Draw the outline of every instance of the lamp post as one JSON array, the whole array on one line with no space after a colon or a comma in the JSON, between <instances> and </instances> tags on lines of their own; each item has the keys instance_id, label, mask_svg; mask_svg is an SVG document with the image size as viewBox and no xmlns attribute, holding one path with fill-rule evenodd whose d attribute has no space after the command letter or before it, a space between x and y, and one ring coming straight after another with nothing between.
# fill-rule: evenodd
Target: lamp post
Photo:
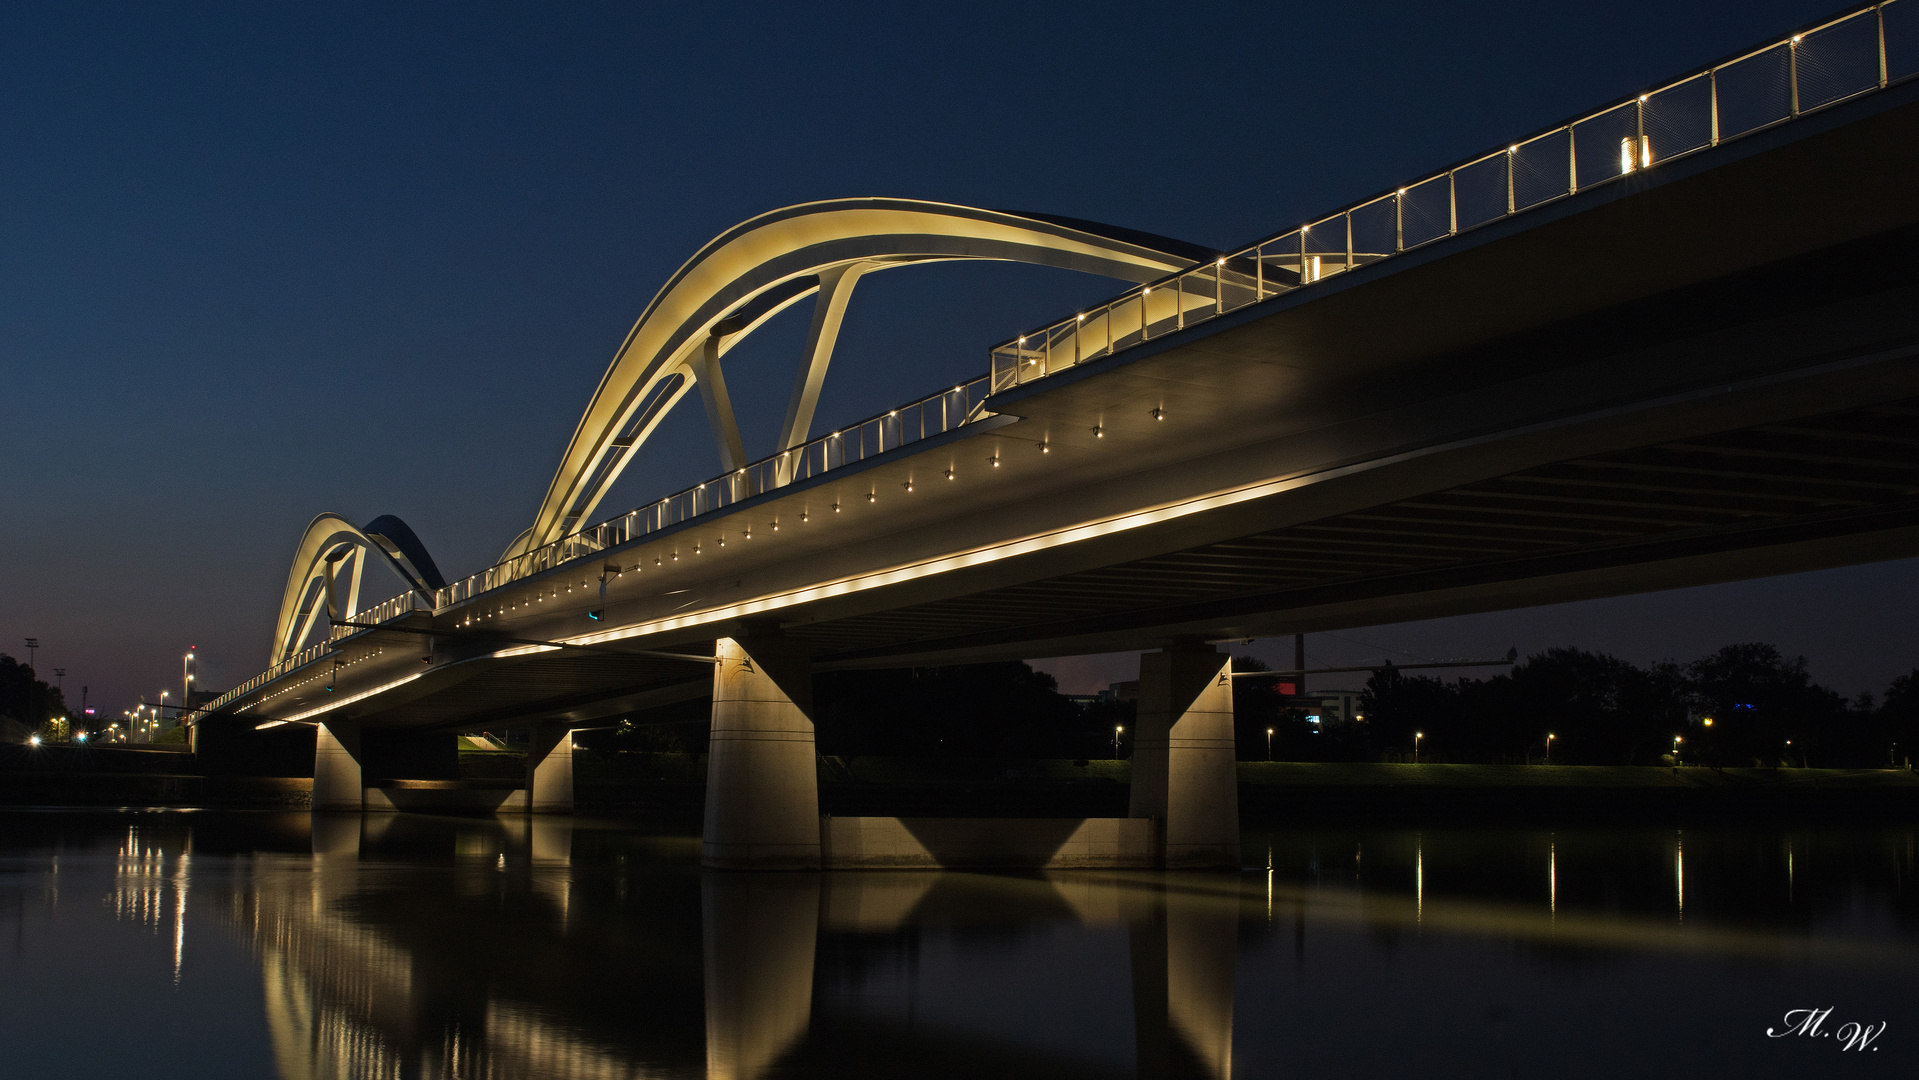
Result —
<instances>
[{"instance_id":1,"label":"lamp post","mask_svg":"<svg viewBox=\"0 0 1919 1080\"><path fill-rule=\"evenodd\" d=\"M29 652L29 672L27 685L28 699L26 704L29 724L37 726L37 722L33 719L35 691L35 683L37 679L37 672L35 668L35 656L38 645L38 637L28 637L24 639Z\"/></svg>"},{"instance_id":2,"label":"lamp post","mask_svg":"<svg viewBox=\"0 0 1919 1080\"><path fill-rule=\"evenodd\" d=\"M1272 741L1275 729L1269 727L1266 732L1267 742L1268 758L1269 762L1273 760L1272 747Z\"/></svg>"},{"instance_id":3,"label":"lamp post","mask_svg":"<svg viewBox=\"0 0 1919 1080\"><path fill-rule=\"evenodd\" d=\"M1415 750L1414 755L1415 763L1418 763L1420 759L1420 740L1423 739L1423 732L1415 732Z\"/></svg>"},{"instance_id":4,"label":"lamp post","mask_svg":"<svg viewBox=\"0 0 1919 1080\"><path fill-rule=\"evenodd\" d=\"M1675 759L1675 768L1678 762L1679 745L1682 741L1682 737L1676 734L1673 739L1673 755Z\"/></svg>"},{"instance_id":5,"label":"lamp post","mask_svg":"<svg viewBox=\"0 0 1919 1080\"><path fill-rule=\"evenodd\" d=\"M183 706L191 707L193 684L195 680L195 645L183 658Z\"/></svg>"},{"instance_id":6,"label":"lamp post","mask_svg":"<svg viewBox=\"0 0 1919 1080\"><path fill-rule=\"evenodd\" d=\"M1113 747L1113 760L1119 761L1119 744L1123 726L1116 725L1114 734Z\"/></svg>"},{"instance_id":7,"label":"lamp post","mask_svg":"<svg viewBox=\"0 0 1919 1080\"><path fill-rule=\"evenodd\" d=\"M1549 732L1546 737L1545 752L1545 763L1549 766L1551 762L1550 758L1552 743L1556 736Z\"/></svg>"}]
</instances>

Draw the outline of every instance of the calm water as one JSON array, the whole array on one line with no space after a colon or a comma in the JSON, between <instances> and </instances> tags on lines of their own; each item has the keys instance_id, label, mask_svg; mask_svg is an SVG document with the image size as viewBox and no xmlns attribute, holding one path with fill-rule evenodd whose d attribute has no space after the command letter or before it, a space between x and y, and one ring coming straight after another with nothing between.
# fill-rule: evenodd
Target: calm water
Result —
<instances>
[{"instance_id":1,"label":"calm water","mask_svg":"<svg viewBox=\"0 0 1919 1080\"><path fill-rule=\"evenodd\" d=\"M1370 1077L1914 1075L1919 1035L1919 923L1912 829L1353 830L1248 834L1241 875L884 873L724 876L696 868L696 841L609 822L401 817L310 821L309 816L172 812L0 812L0 1077L591 1077ZM1816 1033L1778 1038L1788 1010L1831 1007ZM1843 1049L1860 1024L1887 1025L1867 1047Z\"/></svg>"}]
</instances>

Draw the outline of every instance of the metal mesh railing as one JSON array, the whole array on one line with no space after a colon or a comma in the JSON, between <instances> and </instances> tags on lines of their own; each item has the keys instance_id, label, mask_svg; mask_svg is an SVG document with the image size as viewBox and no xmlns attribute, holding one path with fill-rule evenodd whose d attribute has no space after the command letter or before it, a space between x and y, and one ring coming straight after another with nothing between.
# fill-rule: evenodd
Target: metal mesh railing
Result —
<instances>
[{"instance_id":1,"label":"metal mesh railing","mask_svg":"<svg viewBox=\"0 0 1919 1080\"><path fill-rule=\"evenodd\" d=\"M742 501L957 428L977 417L989 387L984 376L758 461L570 535L449 585L436 593L436 607L442 609L504 585L562 565Z\"/></svg>"},{"instance_id":2,"label":"metal mesh railing","mask_svg":"<svg viewBox=\"0 0 1919 1080\"><path fill-rule=\"evenodd\" d=\"M1141 287L1091 309L1002 343L991 350L991 390L998 392L1126 349L1193 325L1592 188L1891 85L1919 72L1919 0L1894 0L1863 7L1673 80L1655 89L1433 173L1302 226Z\"/></svg>"}]
</instances>

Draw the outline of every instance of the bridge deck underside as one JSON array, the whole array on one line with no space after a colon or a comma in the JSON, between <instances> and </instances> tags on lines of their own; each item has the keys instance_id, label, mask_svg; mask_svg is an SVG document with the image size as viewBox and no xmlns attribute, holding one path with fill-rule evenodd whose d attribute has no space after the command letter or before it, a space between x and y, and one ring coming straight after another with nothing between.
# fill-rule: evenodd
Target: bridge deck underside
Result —
<instances>
[{"instance_id":1,"label":"bridge deck underside","mask_svg":"<svg viewBox=\"0 0 1919 1080\"><path fill-rule=\"evenodd\" d=\"M1408 593L1553 573L1554 562L1569 572L1808 539L1881 532L1919 523L1919 398L1914 400L1561 462L1373 508L1095 570L795 630L829 663L966 647L970 640L1071 638L1110 628L1160 625L1311 608L1351 597Z\"/></svg>"}]
</instances>

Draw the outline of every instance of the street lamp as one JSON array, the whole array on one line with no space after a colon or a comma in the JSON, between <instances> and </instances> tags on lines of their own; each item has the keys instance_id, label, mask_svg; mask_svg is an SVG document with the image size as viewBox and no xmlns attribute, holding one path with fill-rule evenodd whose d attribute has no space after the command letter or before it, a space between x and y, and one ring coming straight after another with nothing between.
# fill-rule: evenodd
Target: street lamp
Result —
<instances>
[{"instance_id":1,"label":"street lamp","mask_svg":"<svg viewBox=\"0 0 1919 1080\"><path fill-rule=\"evenodd\" d=\"M1423 732L1415 732L1415 763L1418 763L1420 756L1420 741L1423 737Z\"/></svg>"},{"instance_id":2,"label":"street lamp","mask_svg":"<svg viewBox=\"0 0 1919 1080\"><path fill-rule=\"evenodd\" d=\"M1120 737L1124 727L1116 725L1115 729L1113 747L1114 745L1113 758L1115 761L1119 760L1119 747Z\"/></svg>"},{"instance_id":3,"label":"street lamp","mask_svg":"<svg viewBox=\"0 0 1919 1080\"><path fill-rule=\"evenodd\" d=\"M1545 763L1550 766L1550 758L1552 742L1556 737L1553 733L1548 733L1546 737Z\"/></svg>"},{"instance_id":4,"label":"street lamp","mask_svg":"<svg viewBox=\"0 0 1919 1080\"><path fill-rule=\"evenodd\" d=\"M1679 752L1679 745L1682 741L1682 737L1676 734L1673 739L1673 754L1675 758L1675 765L1677 762L1677 756Z\"/></svg>"},{"instance_id":5,"label":"street lamp","mask_svg":"<svg viewBox=\"0 0 1919 1080\"><path fill-rule=\"evenodd\" d=\"M1269 762L1273 760L1272 749L1272 740L1275 729L1269 727L1266 732L1267 740L1268 758Z\"/></svg>"},{"instance_id":6,"label":"street lamp","mask_svg":"<svg viewBox=\"0 0 1919 1080\"><path fill-rule=\"evenodd\" d=\"M189 651L183 658L183 706L191 706L193 683L195 679L194 665L195 657L195 651ZM197 645L192 649L197 650Z\"/></svg>"},{"instance_id":7,"label":"street lamp","mask_svg":"<svg viewBox=\"0 0 1919 1080\"><path fill-rule=\"evenodd\" d=\"M28 702L27 702L28 720L30 724L38 723L33 718L34 708L35 688L34 684L37 679L37 670L35 664L35 657L38 645L38 637L28 637L24 639L29 652ZM33 745L39 745L36 738Z\"/></svg>"}]
</instances>

